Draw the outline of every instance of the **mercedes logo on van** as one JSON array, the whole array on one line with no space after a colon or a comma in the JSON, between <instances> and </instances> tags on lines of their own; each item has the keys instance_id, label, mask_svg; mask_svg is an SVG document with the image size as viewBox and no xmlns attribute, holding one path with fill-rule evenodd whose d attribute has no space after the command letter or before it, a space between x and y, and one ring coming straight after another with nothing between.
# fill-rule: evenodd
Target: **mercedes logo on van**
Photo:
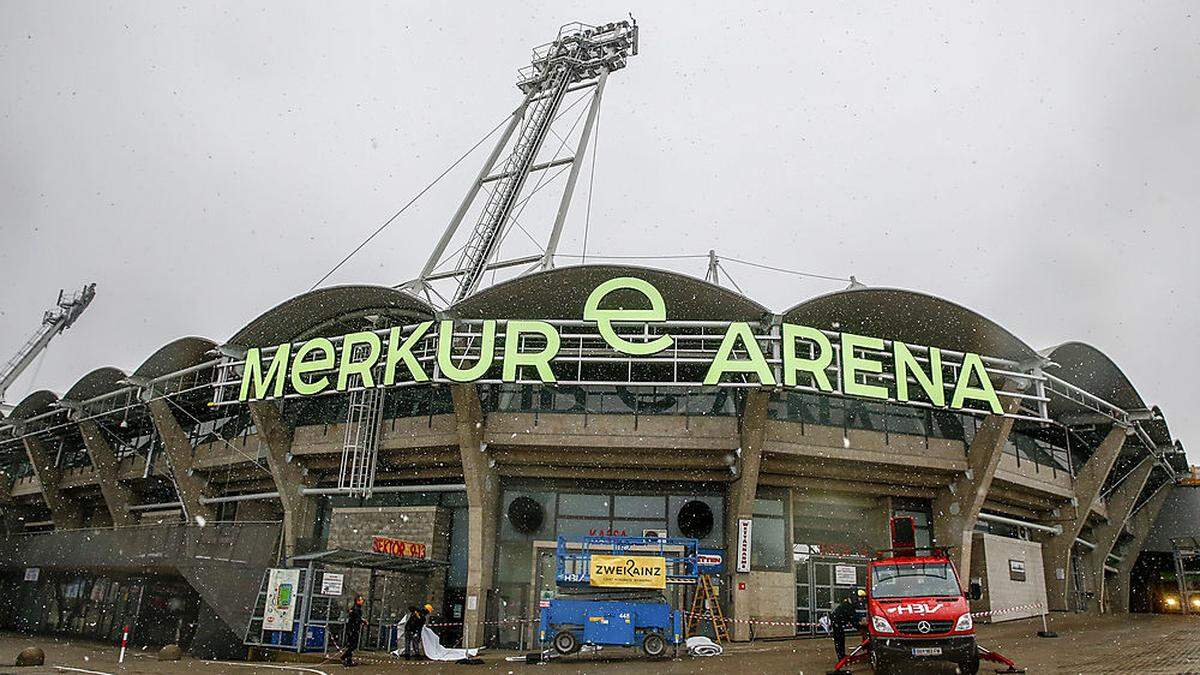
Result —
<instances>
[{"instance_id":1,"label":"mercedes logo on van","mask_svg":"<svg viewBox=\"0 0 1200 675\"><path fill-rule=\"evenodd\" d=\"M925 634L929 633L931 629L931 624L927 621L923 620L917 623L917 628L920 633Z\"/></svg>"}]
</instances>

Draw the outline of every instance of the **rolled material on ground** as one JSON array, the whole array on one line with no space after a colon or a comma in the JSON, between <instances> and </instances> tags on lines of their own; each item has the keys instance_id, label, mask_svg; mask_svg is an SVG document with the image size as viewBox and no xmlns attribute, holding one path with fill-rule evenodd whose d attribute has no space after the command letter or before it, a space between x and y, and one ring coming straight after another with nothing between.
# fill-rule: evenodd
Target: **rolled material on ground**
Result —
<instances>
[{"instance_id":1,"label":"rolled material on ground","mask_svg":"<svg viewBox=\"0 0 1200 675\"><path fill-rule=\"evenodd\" d=\"M717 643L713 642L710 638L702 636L694 636L686 639L686 645L688 653L693 656L705 657L714 656L720 656L723 652L722 646Z\"/></svg>"}]
</instances>

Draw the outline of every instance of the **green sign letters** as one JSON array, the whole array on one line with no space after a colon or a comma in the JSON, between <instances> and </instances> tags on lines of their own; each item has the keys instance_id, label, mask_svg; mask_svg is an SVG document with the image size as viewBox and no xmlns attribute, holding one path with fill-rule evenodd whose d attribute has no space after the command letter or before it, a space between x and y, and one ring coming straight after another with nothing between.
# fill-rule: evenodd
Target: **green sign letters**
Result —
<instances>
[{"instance_id":1,"label":"green sign letters","mask_svg":"<svg viewBox=\"0 0 1200 675\"><path fill-rule=\"evenodd\" d=\"M499 360L499 382L558 382L553 367L562 347L562 335L552 322L532 320L482 320L466 345L455 337L456 321L442 319L380 332L361 331L343 335L339 343L321 336L297 345L282 343L266 354L259 348L248 349L242 369L239 400L274 398L290 395L308 396L360 387L389 387L404 383L496 381L494 365ZM834 333L783 321L771 335L755 335L756 323L729 322L703 377L703 385L720 385L731 380L765 386L798 387L865 398L906 402L917 400L930 405L954 409L981 408L998 415L1004 412L981 355L963 353L956 363L944 364L942 350L845 332ZM587 298L582 319L595 327L606 348L633 362L670 353L682 337L650 332L649 327L667 320L667 307L660 292L646 280L624 276L600 283ZM602 308L607 296L618 290L639 293L648 309ZM433 339L436 359L417 349ZM500 322L503 326L503 349L497 357L496 342ZM620 333L617 326L642 325L644 330ZM456 345L465 352L454 353Z\"/></svg>"}]
</instances>

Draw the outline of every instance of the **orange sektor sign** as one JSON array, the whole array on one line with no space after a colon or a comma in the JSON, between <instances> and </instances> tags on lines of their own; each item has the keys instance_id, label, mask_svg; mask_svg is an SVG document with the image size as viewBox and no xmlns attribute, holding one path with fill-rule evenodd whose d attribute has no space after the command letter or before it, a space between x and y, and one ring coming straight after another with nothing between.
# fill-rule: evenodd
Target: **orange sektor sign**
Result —
<instances>
[{"instance_id":1,"label":"orange sektor sign","mask_svg":"<svg viewBox=\"0 0 1200 675\"><path fill-rule=\"evenodd\" d=\"M373 552L386 554L398 557L426 558L426 545L421 543L414 542L381 536L374 536L372 547Z\"/></svg>"}]
</instances>

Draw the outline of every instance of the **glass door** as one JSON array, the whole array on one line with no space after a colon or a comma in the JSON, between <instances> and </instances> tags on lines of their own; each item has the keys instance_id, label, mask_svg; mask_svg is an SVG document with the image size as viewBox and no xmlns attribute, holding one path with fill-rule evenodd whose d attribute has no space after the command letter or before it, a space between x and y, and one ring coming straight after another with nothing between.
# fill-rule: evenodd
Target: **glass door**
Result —
<instances>
[{"instance_id":1,"label":"glass door","mask_svg":"<svg viewBox=\"0 0 1200 675\"><path fill-rule=\"evenodd\" d=\"M858 589L865 589L867 558L858 556L826 557L811 556L796 562L796 608L797 635L824 635L825 631L820 625L823 617L827 617L843 598L855 596Z\"/></svg>"}]
</instances>

